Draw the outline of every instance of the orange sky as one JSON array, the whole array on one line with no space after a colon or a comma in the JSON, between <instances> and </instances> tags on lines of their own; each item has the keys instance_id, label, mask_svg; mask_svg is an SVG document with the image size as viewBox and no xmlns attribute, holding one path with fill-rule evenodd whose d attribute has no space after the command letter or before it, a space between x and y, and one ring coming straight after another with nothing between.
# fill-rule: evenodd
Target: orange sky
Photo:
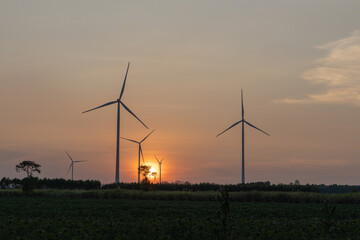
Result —
<instances>
[{"instance_id":1,"label":"orange sky","mask_svg":"<svg viewBox=\"0 0 360 240\"><path fill-rule=\"evenodd\" d=\"M359 148L360 64L359 1L340 2L336 1L320 1L302 2L274 1L227 1L224 5L214 1L184 1L173 3L167 1L141 2L84 1L22 2L7 1L0 3L0 30L2 34L0 51L0 177L24 177L15 171L15 165L22 160L34 160L42 165L42 177L71 177L66 174L70 162L65 155L65 149L76 159L89 161L75 166L74 179L98 179L104 182L113 182L115 173L116 107L110 106L84 115L80 112L116 99L119 95L127 63L131 61L128 79L123 100L155 133L142 145L146 162L158 168L153 155L164 157L162 180L172 182L177 180L195 182L237 183L241 181L241 126L236 127L220 137L214 137L231 124L241 119L240 90L244 88L245 117L252 124L270 133L271 138L251 128L246 127L246 181L265 181L289 183L298 179L302 183L318 183L359 184ZM137 146L121 140L120 181L137 181ZM121 136L134 139L142 139L149 132L122 108L121 113Z\"/></svg>"}]
</instances>

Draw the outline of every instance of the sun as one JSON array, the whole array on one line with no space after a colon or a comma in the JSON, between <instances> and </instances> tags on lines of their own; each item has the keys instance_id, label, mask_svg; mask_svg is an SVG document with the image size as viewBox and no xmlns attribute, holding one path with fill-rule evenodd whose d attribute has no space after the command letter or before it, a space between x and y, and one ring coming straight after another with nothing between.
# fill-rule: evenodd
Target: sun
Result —
<instances>
[{"instance_id":1,"label":"sun","mask_svg":"<svg viewBox=\"0 0 360 240\"><path fill-rule=\"evenodd\" d=\"M149 170L151 175L153 172L156 172L156 169L153 167L152 166Z\"/></svg>"},{"instance_id":2,"label":"sun","mask_svg":"<svg viewBox=\"0 0 360 240\"><path fill-rule=\"evenodd\" d=\"M152 180L153 181L155 181L157 174L157 173L155 168L151 166L150 170L149 168L148 178Z\"/></svg>"}]
</instances>

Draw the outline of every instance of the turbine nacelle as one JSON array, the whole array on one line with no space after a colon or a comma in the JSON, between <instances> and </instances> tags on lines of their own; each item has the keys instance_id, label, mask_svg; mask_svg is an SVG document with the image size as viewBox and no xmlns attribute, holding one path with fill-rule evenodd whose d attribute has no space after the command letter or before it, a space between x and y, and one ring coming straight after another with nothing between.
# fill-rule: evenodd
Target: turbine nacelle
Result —
<instances>
[{"instance_id":1,"label":"turbine nacelle","mask_svg":"<svg viewBox=\"0 0 360 240\"><path fill-rule=\"evenodd\" d=\"M155 158L160 165L161 165L164 158L164 156L160 161L156 156L155 154L154 156Z\"/></svg>"}]
</instances>

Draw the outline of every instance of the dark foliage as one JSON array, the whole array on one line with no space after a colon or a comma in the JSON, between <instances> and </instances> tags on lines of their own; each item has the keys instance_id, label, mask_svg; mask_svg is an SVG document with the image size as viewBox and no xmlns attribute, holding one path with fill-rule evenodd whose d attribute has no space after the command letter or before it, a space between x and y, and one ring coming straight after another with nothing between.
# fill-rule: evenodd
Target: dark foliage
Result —
<instances>
[{"instance_id":1,"label":"dark foliage","mask_svg":"<svg viewBox=\"0 0 360 240\"><path fill-rule=\"evenodd\" d=\"M231 218L230 215L230 209L229 194L227 189L226 187L220 189L220 195L218 198L218 200L220 204L220 209L217 213L217 217L222 227L222 232L221 237L222 235L223 239L227 239L228 237L228 233L227 235L229 223Z\"/></svg>"},{"instance_id":2,"label":"dark foliage","mask_svg":"<svg viewBox=\"0 0 360 240\"><path fill-rule=\"evenodd\" d=\"M101 185L101 182L97 180L84 180L86 181L80 180L68 180L60 178L61 179L51 179L43 178L45 179L40 179L38 183L38 188L44 188L65 189L81 189L85 190L100 189Z\"/></svg>"},{"instance_id":3,"label":"dark foliage","mask_svg":"<svg viewBox=\"0 0 360 240\"><path fill-rule=\"evenodd\" d=\"M336 184L328 185L320 184L322 185L318 185L319 191L319 192L326 193L344 193L355 192L359 192L360 190L360 186L344 185L338 185Z\"/></svg>"},{"instance_id":4,"label":"dark foliage","mask_svg":"<svg viewBox=\"0 0 360 240\"><path fill-rule=\"evenodd\" d=\"M37 186L38 178L31 177L27 177L23 179L22 178L21 183L23 192L27 194L31 193Z\"/></svg>"},{"instance_id":5,"label":"dark foliage","mask_svg":"<svg viewBox=\"0 0 360 240\"><path fill-rule=\"evenodd\" d=\"M150 183L149 188L151 190L179 191L217 191L222 188L227 188L229 192L250 191L272 191L295 192L319 192L319 189L317 185L288 185L282 184L274 185L276 184L271 185L270 182L259 182L244 184L231 184L225 185L210 183L200 183L192 184L188 182L182 183L166 183L158 184ZM133 190L140 189L140 186L136 183L121 183L117 184L106 184L101 187L104 189L112 189L119 188Z\"/></svg>"},{"instance_id":6,"label":"dark foliage","mask_svg":"<svg viewBox=\"0 0 360 240\"><path fill-rule=\"evenodd\" d=\"M168 183L164 182L161 184L150 183L145 190L156 191L187 191L191 192L204 191L217 191L224 187L228 188L228 192L241 192L256 191L279 192L307 192L330 193L341 193L360 192L360 186L342 185L313 185L308 184L304 185L286 184L270 184L270 182L259 182L243 184L229 184L225 185L210 183L200 183L192 184L188 182L184 182ZM63 179L49 179L45 178L38 180L37 187L41 189L47 188L62 189L88 189L86 190L95 189L116 189L118 188L132 190L137 190L141 189L138 183L126 183L122 182L118 184L115 183L102 185L100 181L96 180L80 180L74 181ZM12 179L3 177L0 181L0 188L4 189L7 188L21 188L21 180L16 178Z\"/></svg>"},{"instance_id":7,"label":"dark foliage","mask_svg":"<svg viewBox=\"0 0 360 240\"><path fill-rule=\"evenodd\" d=\"M101 182L96 180L77 180L75 181L63 179L46 179L48 178L40 179L36 178L36 182L31 182L31 187L32 186L39 189L46 189L50 188L55 189L72 189L91 190L100 189L101 187ZM26 177L22 180L5 178L5 177L0 180L0 188L4 189L13 188L20 188L25 185L26 185L25 189L28 185L25 184L30 184L29 179L28 181Z\"/></svg>"},{"instance_id":8,"label":"dark foliage","mask_svg":"<svg viewBox=\"0 0 360 240\"><path fill-rule=\"evenodd\" d=\"M15 168L17 172L23 171L26 172L27 176L27 178L29 178L33 177L33 174L37 172L38 173L39 173L41 172L40 167L42 166L32 161L26 160L16 165L16 168Z\"/></svg>"},{"instance_id":9,"label":"dark foliage","mask_svg":"<svg viewBox=\"0 0 360 240\"><path fill-rule=\"evenodd\" d=\"M221 224L217 227L208 219L217 219L216 212L219 208L219 202L215 201L155 201L127 199L92 199L17 197L5 196L0 198L0 239L44 240L57 239L92 239L111 240L118 239L135 240L144 239L154 240L163 239L212 240L225 239L221 229ZM360 239L360 205L338 204L335 213L336 231L328 238L324 228L320 223L325 216L321 210L323 203L247 203L231 201L231 221L227 228L227 239L248 239L285 240L294 239L299 240L316 239Z\"/></svg>"}]
</instances>

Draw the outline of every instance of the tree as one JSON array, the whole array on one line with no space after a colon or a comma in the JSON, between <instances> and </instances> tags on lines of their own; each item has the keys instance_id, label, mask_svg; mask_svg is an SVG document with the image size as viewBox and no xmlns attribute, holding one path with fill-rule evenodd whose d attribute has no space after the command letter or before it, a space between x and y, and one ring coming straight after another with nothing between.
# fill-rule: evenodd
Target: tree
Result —
<instances>
[{"instance_id":1,"label":"tree","mask_svg":"<svg viewBox=\"0 0 360 240\"><path fill-rule=\"evenodd\" d=\"M143 184L149 184L150 182L149 178L150 170L151 166L147 165L141 165L140 168L140 173L143 177L143 180L140 182Z\"/></svg>"},{"instance_id":2,"label":"tree","mask_svg":"<svg viewBox=\"0 0 360 240\"><path fill-rule=\"evenodd\" d=\"M151 177L154 181L155 180L157 176L157 172L151 170L152 166L150 165L141 165L140 168L140 173L143 177L142 181L140 182L143 184L150 184L150 179Z\"/></svg>"},{"instance_id":3,"label":"tree","mask_svg":"<svg viewBox=\"0 0 360 240\"><path fill-rule=\"evenodd\" d=\"M17 165L16 166L16 171L18 172L22 171L26 172L28 178L32 178L34 173L36 172L40 174L41 171L40 170L41 165L38 164L32 161L24 160L26 161L23 161Z\"/></svg>"},{"instance_id":4,"label":"tree","mask_svg":"<svg viewBox=\"0 0 360 240\"><path fill-rule=\"evenodd\" d=\"M157 172L151 172L150 176L153 177L154 182L155 181L157 176Z\"/></svg>"}]
</instances>

